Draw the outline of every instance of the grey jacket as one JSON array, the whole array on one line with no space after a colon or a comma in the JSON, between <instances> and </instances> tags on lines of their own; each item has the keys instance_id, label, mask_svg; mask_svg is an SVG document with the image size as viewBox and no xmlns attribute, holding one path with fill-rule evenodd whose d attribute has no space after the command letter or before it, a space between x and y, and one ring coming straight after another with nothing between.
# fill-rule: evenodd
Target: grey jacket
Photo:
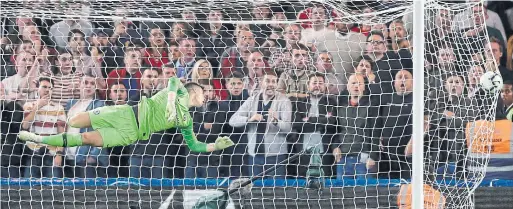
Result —
<instances>
[{"instance_id":1,"label":"grey jacket","mask_svg":"<svg viewBox=\"0 0 513 209\"><path fill-rule=\"evenodd\" d=\"M292 112L291 100L283 94L277 92L270 109L278 113L279 114L279 118L278 122L269 122L268 120L267 129L264 138L265 149L266 151L266 156L274 156L288 153L286 137L292 130L291 116ZM260 94L260 92L248 98L233 116L230 118L229 123L231 127L242 127L246 126L246 131L248 139L248 152L251 156L255 156L256 139L257 129L257 123L247 121L258 112L258 101Z\"/></svg>"}]
</instances>

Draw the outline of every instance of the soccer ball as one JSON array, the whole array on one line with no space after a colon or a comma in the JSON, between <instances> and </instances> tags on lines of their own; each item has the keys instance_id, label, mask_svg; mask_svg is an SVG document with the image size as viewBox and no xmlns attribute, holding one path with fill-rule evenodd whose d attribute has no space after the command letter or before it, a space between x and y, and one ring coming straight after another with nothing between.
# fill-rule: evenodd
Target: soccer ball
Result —
<instances>
[{"instance_id":1,"label":"soccer ball","mask_svg":"<svg viewBox=\"0 0 513 209\"><path fill-rule=\"evenodd\" d=\"M503 84L503 80L500 74L496 72L490 71L488 71L481 76L480 81L481 88L482 88L487 91L500 91L502 88Z\"/></svg>"}]
</instances>

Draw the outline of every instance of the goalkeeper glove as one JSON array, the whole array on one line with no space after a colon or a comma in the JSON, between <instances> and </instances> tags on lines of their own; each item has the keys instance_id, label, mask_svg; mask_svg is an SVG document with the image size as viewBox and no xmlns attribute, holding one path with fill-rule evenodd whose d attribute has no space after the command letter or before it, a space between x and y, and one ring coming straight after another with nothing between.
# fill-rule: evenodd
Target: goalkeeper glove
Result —
<instances>
[{"instance_id":1,"label":"goalkeeper glove","mask_svg":"<svg viewBox=\"0 0 513 209\"><path fill-rule=\"evenodd\" d=\"M506 116L507 120L512 121L513 123L513 104L509 106L506 110Z\"/></svg>"},{"instance_id":2,"label":"goalkeeper glove","mask_svg":"<svg viewBox=\"0 0 513 209\"><path fill-rule=\"evenodd\" d=\"M229 137L223 136L225 137L220 137L216 139L214 146L215 150L221 150L234 145L234 143Z\"/></svg>"}]
</instances>

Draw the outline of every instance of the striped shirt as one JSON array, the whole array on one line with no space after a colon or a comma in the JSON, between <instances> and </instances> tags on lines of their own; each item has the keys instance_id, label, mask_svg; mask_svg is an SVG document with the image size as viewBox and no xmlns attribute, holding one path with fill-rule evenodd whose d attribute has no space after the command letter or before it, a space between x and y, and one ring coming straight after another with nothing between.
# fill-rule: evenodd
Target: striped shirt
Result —
<instances>
[{"instance_id":1,"label":"striped shirt","mask_svg":"<svg viewBox=\"0 0 513 209\"><path fill-rule=\"evenodd\" d=\"M39 135L51 135L58 134L57 127L64 127L66 123L66 117L65 112L63 106L57 103L50 102L49 104L41 108L36 113L30 131ZM32 112L36 107L37 101L32 102L28 102L24 105L25 115L26 116Z\"/></svg>"},{"instance_id":2,"label":"striped shirt","mask_svg":"<svg viewBox=\"0 0 513 209\"><path fill-rule=\"evenodd\" d=\"M81 74L74 73L67 75L55 75L51 76L49 75L44 75L52 78L54 83L53 91L52 92L51 101L59 104L63 106L71 99L76 99L80 98L80 79Z\"/></svg>"},{"instance_id":3,"label":"striped shirt","mask_svg":"<svg viewBox=\"0 0 513 209\"><path fill-rule=\"evenodd\" d=\"M46 136L51 135L58 134L58 127L65 127L66 123L66 117L64 107L58 103L54 103L50 102L50 103L38 110L35 114L33 122L30 128L30 132L40 135ZM36 107L37 101L25 103L24 107L24 111L25 117L31 113ZM37 150L43 146L40 145L28 143L27 142L27 146L33 150ZM49 147L50 151L55 151L55 149Z\"/></svg>"}]
</instances>

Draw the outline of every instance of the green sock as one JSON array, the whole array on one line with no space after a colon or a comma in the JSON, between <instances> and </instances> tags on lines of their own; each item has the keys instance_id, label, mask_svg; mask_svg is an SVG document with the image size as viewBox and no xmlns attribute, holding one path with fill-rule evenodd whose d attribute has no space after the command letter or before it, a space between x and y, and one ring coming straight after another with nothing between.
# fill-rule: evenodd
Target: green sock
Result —
<instances>
[{"instance_id":1,"label":"green sock","mask_svg":"<svg viewBox=\"0 0 513 209\"><path fill-rule=\"evenodd\" d=\"M82 146L83 143L82 139L81 134L71 133L64 133L55 135L48 136L44 136L41 141L45 144L53 146L62 147L71 147ZM63 139L66 138L66 140ZM63 142L66 141L66 143Z\"/></svg>"}]
</instances>

